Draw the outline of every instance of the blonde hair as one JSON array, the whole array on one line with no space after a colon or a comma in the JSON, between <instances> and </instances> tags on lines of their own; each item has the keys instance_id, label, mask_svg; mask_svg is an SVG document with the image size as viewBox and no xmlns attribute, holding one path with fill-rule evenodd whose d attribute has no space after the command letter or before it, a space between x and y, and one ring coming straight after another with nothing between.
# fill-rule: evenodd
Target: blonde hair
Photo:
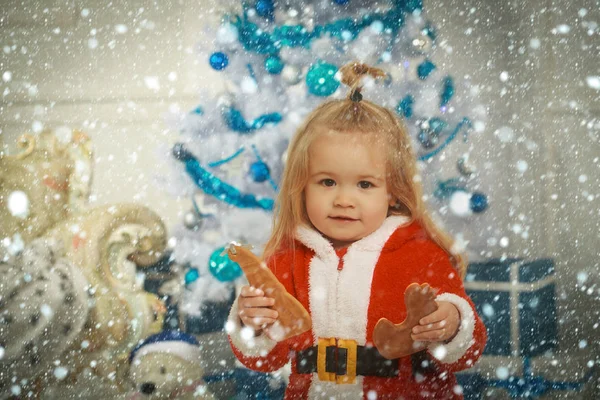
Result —
<instances>
[{"instance_id":1,"label":"blonde hair","mask_svg":"<svg viewBox=\"0 0 600 400\"><path fill-rule=\"evenodd\" d=\"M409 216L411 222L416 221L423 227L431 239L447 252L462 279L466 270L466 259L460 254L453 254L451 250L453 241L451 237L436 226L427 211L423 201L416 160L411 148L410 137L404 123L392 112L367 100L362 100L360 78L366 74L376 79L385 76L384 71L356 62L351 62L340 69L342 83L348 85L351 89L345 100L331 100L321 104L311 112L296 132L287 150L287 160L275 206L272 233L265 247L263 255L264 259L268 259L284 248L294 248L294 232L298 225L312 226L307 215L303 194L308 178L309 161L308 157L310 144L319 135L326 131L334 131L353 134L375 134L387 140L387 161L386 165L388 190L393 199L397 201L396 207L390 207L389 214Z\"/></svg>"}]
</instances>

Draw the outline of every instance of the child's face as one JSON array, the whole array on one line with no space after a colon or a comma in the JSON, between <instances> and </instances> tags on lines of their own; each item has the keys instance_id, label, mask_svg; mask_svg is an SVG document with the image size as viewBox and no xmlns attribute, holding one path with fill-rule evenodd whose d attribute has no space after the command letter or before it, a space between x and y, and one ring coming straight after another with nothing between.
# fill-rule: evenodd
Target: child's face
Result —
<instances>
[{"instance_id":1,"label":"child's face","mask_svg":"<svg viewBox=\"0 0 600 400\"><path fill-rule=\"evenodd\" d=\"M387 216L389 206L393 205L387 189L385 163L385 148L381 142L369 141L357 134L347 134L335 132L329 132L318 137L311 145L309 151L309 179L304 191L307 213L313 226L330 240L335 248L344 247L370 234L379 228Z\"/></svg>"}]
</instances>

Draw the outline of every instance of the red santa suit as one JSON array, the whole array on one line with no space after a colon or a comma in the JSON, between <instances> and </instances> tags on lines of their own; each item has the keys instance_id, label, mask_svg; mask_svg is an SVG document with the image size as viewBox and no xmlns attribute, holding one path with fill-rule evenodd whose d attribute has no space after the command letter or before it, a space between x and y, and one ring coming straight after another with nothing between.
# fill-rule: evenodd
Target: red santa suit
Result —
<instances>
[{"instance_id":1,"label":"red santa suit","mask_svg":"<svg viewBox=\"0 0 600 400\"><path fill-rule=\"evenodd\" d=\"M416 222L408 223L408 218L400 216L389 216L375 232L351 244L342 257L320 233L307 227L297 228L295 246L280 253L269 260L268 265L289 293L295 296L311 314L312 330L280 342L272 340L263 334L255 337L249 328L243 329L238 314L237 300L233 305L226 328L234 354L249 369L266 372L278 370L291 360L291 373L285 399L461 399L462 395L452 372L471 367L482 353L486 340L486 330L464 290L460 276L453 267L446 252L428 238L422 227ZM334 379L319 379L319 372L299 373L298 354L327 341L340 339L368 348L373 346L372 336L376 322L384 317L397 324L405 320L404 290L412 282L427 283L439 290L436 300L452 302L462 315L459 331L449 343L433 343L427 348L435 373L415 373L410 356L393 361L395 369L393 376L356 375L348 382L333 373Z\"/></svg>"}]
</instances>

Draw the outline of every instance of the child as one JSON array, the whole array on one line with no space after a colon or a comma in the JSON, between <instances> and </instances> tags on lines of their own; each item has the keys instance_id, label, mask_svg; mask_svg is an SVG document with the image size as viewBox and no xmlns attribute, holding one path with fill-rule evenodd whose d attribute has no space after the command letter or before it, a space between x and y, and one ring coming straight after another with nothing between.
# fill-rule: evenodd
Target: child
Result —
<instances>
[{"instance_id":1,"label":"child","mask_svg":"<svg viewBox=\"0 0 600 400\"><path fill-rule=\"evenodd\" d=\"M272 307L275 301L260 290L245 286L233 305L227 327L232 348L237 358L250 369L267 372L277 370L290 361L292 369L285 399L462 399L453 372L471 367L482 353L486 340L486 331L462 285L465 266L461 256L450 254L451 240L435 227L425 210L414 156L411 152L410 139L401 121L390 110L361 99L360 76L382 77L383 71L355 62L341 68L342 82L351 87L348 99L324 102L310 114L291 142L278 200L272 235L265 248L264 259L288 292L297 298L311 314L312 330L279 342L268 329L279 317ZM380 317L397 324L405 320L404 290L414 282L440 289L436 299L438 310L421 319L412 332L412 340L428 342L428 348L422 352L390 361L382 357L373 344L373 330Z\"/></svg>"}]
</instances>

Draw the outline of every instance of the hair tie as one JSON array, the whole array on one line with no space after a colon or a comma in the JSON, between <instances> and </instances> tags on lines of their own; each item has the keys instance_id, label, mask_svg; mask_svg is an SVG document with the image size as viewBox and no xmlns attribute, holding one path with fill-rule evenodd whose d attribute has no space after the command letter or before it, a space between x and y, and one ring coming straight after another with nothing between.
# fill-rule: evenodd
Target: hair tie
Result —
<instances>
[{"instance_id":1,"label":"hair tie","mask_svg":"<svg viewBox=\"0 0 600 400\"><path fill-rule=\"evenodd\" d=\"M361 94L359 89L357 89L352 92L350 97L351 101L356 102L360 102L363 98L362 94Z\"/></svg>"}]
</instances>

